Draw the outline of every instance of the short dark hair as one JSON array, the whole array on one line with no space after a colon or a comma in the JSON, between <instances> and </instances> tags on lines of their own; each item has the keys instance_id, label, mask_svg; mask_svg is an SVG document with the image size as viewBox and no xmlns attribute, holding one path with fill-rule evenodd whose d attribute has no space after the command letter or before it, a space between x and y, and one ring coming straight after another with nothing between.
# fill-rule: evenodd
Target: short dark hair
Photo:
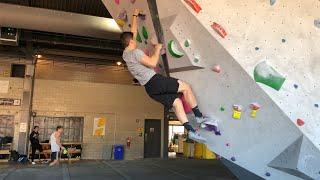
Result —
<instances>
[{"instance_id":1,"label":"short dark hair","mask_svg":"<svg viewBox=\"0 0 320 180\"><path fill-rule=\"evenodd\" d=\"M60 125L56 127L56 131L60 130L58 129L63 129L63 126L60 126Z\"/></svg>"},{"instance_id":2,"label":"short dark hair","mask_svg":"<svg viewBox=\"0 0 320 180\"><path fill-rule=\"evenodd\" d=\"M33 129L39 128L39 126L34 126Z\"/></svg>"},{"instance_id":3,"label":"short dark hair","mask_svg":"<svg viewBox=\"0 0 320 180\"><path fill-rule=\"evenodd\" d=\"M124 48L126 48L129 44L130 40L134 39L133 38L133 33L131 32L123 32L120 37L121 42Z\"/></svg>"}]
</instances>

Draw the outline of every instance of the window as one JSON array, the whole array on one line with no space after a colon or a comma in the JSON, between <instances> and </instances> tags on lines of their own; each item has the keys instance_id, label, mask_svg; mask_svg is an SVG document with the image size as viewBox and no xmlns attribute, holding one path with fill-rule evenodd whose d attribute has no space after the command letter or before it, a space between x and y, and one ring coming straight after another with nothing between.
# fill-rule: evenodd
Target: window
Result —
<instances>
[{"instance_id":1,"label":"window","mask_svg":"<svg viewBox=\"0 0 320 180\"><path fill-rule=\"evenodd\" d=\"M14 127L13 128L14 121L14 116L10 115L0 115L0 137L13 137L14 129L13 131Z\"/></svg>"},{"instance_id":2,"label":"window","mask_svg":"<svg viewBox=\"0 0 320 180\"><path fill-rule=\"evenodd\" d=\"M11 77L16 77L23 78L25 77L25 73L26 65L22 64L12 64L11 69Z\"/></svg>"},{"instance_id":3,"label":"window","mask_svg":"<svg viewBox=\"0 0 320 180\"><path fill-rule=\"evenodd\" d=\"M84 118L82 117L55 117L35 116L33 120L33 125L30 127L32 131L33 126L39 126L39 137L41 142L47 141L51 139L50 138L51 134L55 131L57 126L60 125L64 127L64 132L61 138L62 142L66 143L67 142L82 142L83 128L83 122Z\"/></svg>"}]
</instances>

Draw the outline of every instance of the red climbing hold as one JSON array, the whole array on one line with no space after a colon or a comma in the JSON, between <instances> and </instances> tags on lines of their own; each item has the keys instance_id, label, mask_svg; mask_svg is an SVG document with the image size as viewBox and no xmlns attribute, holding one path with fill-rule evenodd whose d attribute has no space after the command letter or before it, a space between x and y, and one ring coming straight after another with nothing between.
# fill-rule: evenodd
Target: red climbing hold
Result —
<instances>
[{"instance_id":1,"label":"red climbing hold","mask_svg":"<svg viewBox=\"0 0 320 180\"><path fill-rule=\"evenodd\" d=\"M227 34L225 30L222 26L215 22L210 26L223 38L224 38L228 35Z\"/></svg>"},{"instance_id":2,"label":"red climbing hold","mask_svg":"<svg viewBox=\"0 0 320 180\"><path fill-rule=\"evenodd\" d=\"M306 123L301 119L297 119L297 122L298 126L302 126Z\"/></svg>"},{"instance_id":3,"label":"red climbing hold","mask_svg":"<svg viewBox=\"0 0 320 180\"><path fill-rule=\"evenodd\" d=\"M118 6L120 4L120 0L115 0L115 2Z\"/></svg>"},{"instance_id":4,"label":"red climbing hold","mask_svg":"<svg viewBox=\"0 0 320 180\"><path fill-rule=\"evenodd\" d=\"M198 3L194 0L185 0L186 3L197 13L199 13L202 9Z\"/></svg>"},{"instance_id":5,"label":"red climbing hold","mask_svg":"<svg viewBox=\"0 0 320 180\"><path fill-rule=\"evenodd\" d=\"M136 0L130 0L131 3L134 4Z\"/></svg>"}]
</instances>

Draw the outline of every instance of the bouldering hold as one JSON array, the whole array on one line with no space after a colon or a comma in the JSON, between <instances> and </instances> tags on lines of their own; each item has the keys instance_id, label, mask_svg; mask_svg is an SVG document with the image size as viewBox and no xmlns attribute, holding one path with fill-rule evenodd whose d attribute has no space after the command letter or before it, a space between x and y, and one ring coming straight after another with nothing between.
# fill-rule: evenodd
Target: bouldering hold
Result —
<instances>
[{"instance_id":1,"label":"bouldering hold","mask_svg":"<svg viewBox=\"0 0 320 180\"><path fill-rule=\"evenodd\" d=\"M213 132L214 132L215 135L220 136L221 134L221 133L218 127L218 122L215 120L211 121L206 121L202 123L201 122L201 127L208 131Z\"/></svg>"},{"instance_id":2,"label":"bouldering hold","mask_svg":"<svg viewBox=\"0 0 320 180\"><path fill-rule=\"evenodd\" d=\"M257 52L260 48L259 47L255 47L255 49Z\"/></svg>"},{"instance_id":3,"label":"bouldering hold","mask_svg":"<svg viewBox=\"0 0 320 180\"><path fill-rule=\"evenodd\" d=\"M140 43L142 43L142 39L138 30L136 40Z\"/></svg>"},{"instance_id":4,"label":"bouldering hold","mask_svg":"<svg viewBox=\"0 0 320 180\"><path fill-rule=\"evenodd\" d=\"M144 25L142 28L142 34L145 40L146 39L147 40L149 36L148 33L147 29Z\"/></svg>"},{"instance_id":5,"label":"bouldering hold","mask_svg":"<svg viewBox=\"0 0 320 180\"><path fill-rule=\"evenodd\" d=\"M201 58L200 55L195 55L193 62L195 63L199 63Z\"/></svg>"},{"instance_id":6,"label":"bouldering hold","mask_svg":"<svg viewBox=\"0 0 320 180\"><path fill-rule=\"evenodd\" d=\"M215 73L220 73L221 71L221 67L219 65L215 65L212 69L212 71L217 72Z\"/></svg>"},{"instance_id":7,"label":"bouldering hold","mask_svg":"<svg viewBox=\"0 0 320 180\"><path fill-rule=\"evenodd\" d=\"M298 89L298 85L296 84L294 84L294 88L297 89Z\"/></svg>"},{"instance_id":8,"label":"bouldering hold","mask_svg":"<svg viewBox=\"0 0 320 180\"><path fill-rule=\"evenodd\" d=\"M298 126L302 126L306 123L301 119L297 119L297 124Z\"/></svg>"},{"instance_id":9,"label":"bouldering hold","mask_svg":"<svg viewBox=\"0 0 320 180\"><path fill-rule=\"evenodd\" d=\"M320 28L320 19L316 19L315 21L314 19L314 26L318 28Z\"/></svg>"},{"instance_id":10,"label":"bouldering hold","mask_svg":"<svg viewBox=\"0 0 320 180\"><path fill-rule=\"evenodd\" d=\"M144 42L147 46L148 42L146 39Z\"/></svg>"},{"instance_id":11,"label":"bouldering hold","mask_svg":"<svg viewBox=\"0 0 320 180\"><path fill-rule=\"evenodd\" d=\"M230 143L226 143L226 146L229 147L230 145Z\"/></svg>"},{"instance_id":12,"label":"bouldering hold","mask_svg":"<svg viewBox=\"0 0 320 180\"><path fill-rule=\"evenodd\" d=\"M168 46L169 53L172 54L170 55L176 58L180 58L184 56L184 54L180 51L179 51L177 46L175 42L173 40L169 41Z\"/></svg>"},{"instance_id":13,"label":"bouldering hold","mask_svg":"<svg viewBox=\"0 0 320 180\"><path fill-rule=\"evenodd\" d=\"M259 110L261 106L257 103L251 103L250 105L250 109L255 110Z\"/></svg>"},{"instance_id":14,"label":"bouldering hold","mask_svg":"<svg viewBox=\"0 0 320 180\"><path fill-rule=\"evenodd\" d=\"M236 159L235 157L231 157L231 159L233 162L237 160Z\"/></svg>"},{"instance_id":15,"label":"bouldering hold","mask_svg":"<svg viewBox=\"0 0 320 180\"><path fill-rule=\"evenodd\" d=\"M141 13L138 14L138 16L141 20L145 20L146 18L146 14L145 14L141 12Z\"/></svg>"},{"instance_id":16,"label":"bouldering hold","mask_svg":"<svg viewBox=\"0 0 320 180\"><path fill-rule=\"evenodd\" d=\"M117 18L118 19L120 19L126 22L127 22L128 18L127 17L127 11L123 9L124 10L121 10Z\"/></svg>"},{"instance_id":17,"label":"bouldering hold","mask_svg":"<svg viewBox=\"0 0 320 180\"><path fill-rule=\"evenodd\" d=\"M212 29L213 29L223 38L224 38L228 35L227 34L224 28L219 24L215 22L213 22L212 26L211 24Z\"/></svg>"},{"instance_id":18,"label":"bouldering hold","mask_svg":"<svg viewBox=\"0 0 320 180\"><path fill-rule=\"evenodd\" d=\"M188 38L186 41L185 39L184 45L185 47L189 47L191 43L191 42Z\"/></svg>"},{"instance_id":19,"label":"bouldering hold","mask_svg":"<svg viewBox=\"0 0 320 180\"><path fill-rule=\"evenodd\" d=\"M286 79L264 61L263 61L256 66L254 70L254 78L256 82L259 82L264 84L276 90L280 90L280 89L285 81Z\"/></svg>"},{"instance_id":20,"label":"bouldering hold","mask_svg":"<svg viewBox=\"0 0 320 180\"><path fill-rule=\"evenodd\" d=\"M118 6L120 4L120 0L114 0L114 1Z\"/></svg>"},{"instance_id":21,"label":"bouldering hold","mask_svg":"<svg viewBox=\"0 0 320 180\"><path fill-rule=\"evenodd\" d=\"M134 4L136 0L130 0L131 3Z\"/></svg>"},{"instance_id":22,"label":"bouldering hold","mask_svg":"<svg viewBox=\"0 0 320 180\"><path fill-rule=\"evenodd\" d=\"M273 6L276 2L276 0L270 0L270 5Z\"/></svg>"},{"instance_id":23,"label":"bouldering hold","mask_svg":"<svg viewBox=\"0 0 320 180\"><path fill-rule=\"evenodd\" d=\"M287 41L284 39L282 39L282 43L285 43Z\"/></svg>"},{"instance_id":24,"label":"bouldering hold","mask_svg":"<svg viewBox=\"0 0 320 180\"><path fill-rule=\"evenodd\" d=\"M116 22L119 26L119 27L123 28L125 24L125 21L120 19L117 19Z\"/></svg>"},{"instance_id":25,"label":"bouldering hold","mask_svg":"<svg viewBox=\"0 0 320 180\"><path fill-rule=\"evenodd\" d=\"M315 104L313 105L317 108L319 108L319 104Z\"/></svg>"},{"instance_id":26,"label":"bouldering hold","mask_svg":"<svg viewBox=\"0 0 320 180\"><path fill-rule=\"evenodd\" d=\"M253 118L255 118L259 109L260 109L260 105L257 103L251 103L250 106L251 111L250 116Z\"/></svg>"},{"instance_id":27,"label":"bouldering hold","mask_svg":"<svg viewBox=\"0 0 320 180\"><path fill-rule=\"evenodd\" d=\"M270 177L272 175L268 172L267 172L264 174L268 177Z\"/></svg>"},{"instance_id":28,"label":"bouldering hold","mask_svg":"<svg viewBox=\"0 0 320 180\"><path fill-rule=\"evenodd\" d=\"M241 113L242 109L242 106L240 105L233 105L233 113L232 117L235 119L241 119L241 117L242 111Z\"/></svg>"},{"instance_id":29,"label":"bouldering hold","mask_svg":"<svg viewBox=\"0 0 320 180\"><path fill-rule=\"evenodd\" d=\"M183 0L197 13L199 13L202 9L200 5L194 0Z\"/></svg>"},{"instance_id":30,"label":"bouldering hold","mask_svg":"<svg viewBox=\"0 0 320 180\"><path fill-rule=\"evenodd\" d=\"M225 111L225 108L221 106L220 109L220 111L223 111L221 112Z\"/></svg>"},{"instance_id":31,"label":"bouldering hold","mask_svg":"<svg viewBox=\"0 0 320 180\"><path fill-rule=\"evenodd\" d=\"M182 95L180 98L182 102L183 106L184 109L186 114L190 113L191 111L192 113L192 108L191 107L187 102L185 99L186 98Z\"/></svg>"}]
</instances>

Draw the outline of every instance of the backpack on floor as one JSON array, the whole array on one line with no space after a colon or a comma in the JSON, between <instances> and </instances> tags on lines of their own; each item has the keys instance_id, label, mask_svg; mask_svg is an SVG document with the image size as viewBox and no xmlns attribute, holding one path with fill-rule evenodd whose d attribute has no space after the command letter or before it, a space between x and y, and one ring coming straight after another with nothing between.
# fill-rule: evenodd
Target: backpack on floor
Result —
<instances>
[{"instance_id":1,"label":"backpack on floor","mask_svg":"<svg viewBox=\"0 0 320 180\"><path fill-rule=\"evenodd\" d=\"M20 155L17 151L13 150L12 150L10 155L10 159L11 161L16 162L18 161Z\"/></svg>"},{"instance_id":2,"label":"backpack on floor","mask_svg":"<svg viewBox=\"0 0 320 180\"><path fill-rule=\"evenodd\" d=\"M28 160L27 155L20 155L18 161L19 163L23 163L23 164L28 162Z\"/></svg>"}]
</instances>

